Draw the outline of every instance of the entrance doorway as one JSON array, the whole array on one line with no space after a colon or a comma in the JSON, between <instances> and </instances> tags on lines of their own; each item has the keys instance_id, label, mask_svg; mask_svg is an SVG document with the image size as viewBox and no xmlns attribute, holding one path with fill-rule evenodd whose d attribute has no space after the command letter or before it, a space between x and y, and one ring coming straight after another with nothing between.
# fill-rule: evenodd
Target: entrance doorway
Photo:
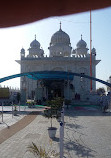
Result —
<instances>
[{"instance_id":1,"label":"entrance doorway","mask_svg":"<svg viewBox=\"0 0 111 158\"><path fill-rule=\"evenodd\" d=\"M45 82L44 86L47 88L48 92L48 99L52 99L56 97L63 97L64 95L64 80L45 80Z\"/></svg>"},{"instance_id":2,"label":"entrance doorway","mask_svg":"<svg viewBox=\"0 0 111 158\"><path fill-rule=\"evenodd\" d=\"M55 89L53 95L53 97L62 97L62 92L61 91L63 90L59 89Z\"/></svg>"}]
</instances>

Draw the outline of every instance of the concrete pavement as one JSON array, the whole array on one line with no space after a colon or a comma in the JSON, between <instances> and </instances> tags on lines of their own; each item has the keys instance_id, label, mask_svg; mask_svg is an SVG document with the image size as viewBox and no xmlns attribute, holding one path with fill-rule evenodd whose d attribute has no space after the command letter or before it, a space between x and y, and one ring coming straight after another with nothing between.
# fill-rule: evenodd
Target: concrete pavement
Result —
<instances>
[{"instance_id":1,"label":"concrete pavement","mask_svg":"<svg viewBox=\"0 0 111 158\"><path fill-rule=\"evenodd\" d=\"M111 114L107 113L103 114L98 110L75 109L74 107L70 107L67 111L65 109L65 130L64 143L64 147L65 157L70 158L102 158L111 158L111 120ZM55 150L59 153L59 123L55 120L57 119L53 119L53 126L58 128L56 134L56 138L52 140L49 138L47 130L50 125L50 119L43 117L41 112L41 114L36 117L31 123L8 139L1 144L0 145L0 158L32 158L34 157L31 153L27 152L27 146L33 142L38 146L42 146L44 148L48 151L51 150Z\"/></svg>"}]
</instances>

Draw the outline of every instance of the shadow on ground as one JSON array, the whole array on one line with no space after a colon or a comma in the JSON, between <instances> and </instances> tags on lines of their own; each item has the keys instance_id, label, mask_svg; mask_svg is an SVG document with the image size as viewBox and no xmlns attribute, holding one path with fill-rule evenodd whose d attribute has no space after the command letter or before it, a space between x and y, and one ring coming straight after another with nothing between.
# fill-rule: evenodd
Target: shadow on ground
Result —
<instances>
[{"instance_id":1,"label":"shadow on ground","mask_svg":"<svg viewBox=\"0 0 111 158\"><path fill-rule=\"evenodd\" d=\"M92 117L99 116L97 117L101 116L105 117L106 116L111 116L111 114L110 112L106 113L101 113L103 112L99 109L92 110L94 111L88 110L77 110L73 108L75 107L70 107L69 109L65 109L65 115L67 118L66 122L65 123L65 131L64 144L64 148L68 155L69 155L68 158L73 158L74 156L75 155L80 158L85 157L83 158L96 157L94 156L98 153L97 152L89 147L85 142L86 139L87 141L87 133L84 132L84 130L86 127L85 125L81 126L83 125L79 124L79 116L90 116Z\"/></svg>"},{"instance_id":2,"label":"shadow on ground","mask_svg":"<svg viewBox=\"0 0 111 158\"><path fill-rule=\"evenodd\" d=\"M82 109L78 110L73 107L68 108L70 109L65 109L65 116L73 117L77 118L79 116L111 116L111 112L102 113L101 109L96 109L96 108L92 110L91 111L90 107L85 109Z\"/></svg>"},{"instance_id":3,"label":"shadow on ground","mask_svg":"<svg viewBox=\"0 0 111 158\"><path fill-rule=\"evenodd\" d=\"M70 154L72 150L75 154L76 155L79 157L88 157L86 158L91 157L95 157L95 153L97 153L95 151L84 145L79 144L81 143L76 142L72 141L74 142L69 141L65 142L64 147L68 152Z\"/></svg>"}]
</instances>

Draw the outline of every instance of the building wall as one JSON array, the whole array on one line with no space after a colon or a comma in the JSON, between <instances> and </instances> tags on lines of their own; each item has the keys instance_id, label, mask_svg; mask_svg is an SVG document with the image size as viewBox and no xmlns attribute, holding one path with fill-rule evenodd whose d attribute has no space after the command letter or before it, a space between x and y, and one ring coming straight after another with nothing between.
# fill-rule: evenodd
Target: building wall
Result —
<instances>
[{"instance_id":1,"label":"building wall","mask_svg":"<svg viewBox=\"0 0 111 158\"><path fill-rule=\"evenodd\" d=\"M76 57L77 58L73 57L42 57L44 58L30 59L25 58L25 60L21 60L21 72L39 71L63 71L70 72L83 73L87 75L90 75L90 68L89 64L90 62L90 58L88 57L84 58ZM84 94L90 91L90 80L83 78L79 78L81 77L74 76L74 78L72 82L70 83L74 85L74 90L68 89L68 87L65 87L64 90L64 94L66 98L70 98L70 99L74 98L75 93L79 93L81 96L84 92ZM25 86L26 90L26 98L31 97L31 94L33 90L34 92L37 87L37 81L29 79L25 77L21 77L21 89L24 89ZM93 77L95 77L95 68L96 64L93 62L92 71ZM93 82L93 90L96 90L96 84L97 83ZM42 89L41 92L42 94Z\"/></svg>"}]
</instances>

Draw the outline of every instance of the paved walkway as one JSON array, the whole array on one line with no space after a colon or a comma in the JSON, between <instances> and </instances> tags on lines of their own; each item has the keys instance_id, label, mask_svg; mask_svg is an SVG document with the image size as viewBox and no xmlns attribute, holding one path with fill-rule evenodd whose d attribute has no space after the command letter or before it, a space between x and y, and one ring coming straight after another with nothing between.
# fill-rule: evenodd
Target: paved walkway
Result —
<instances>
[{"instance_id":1,"label":"paved walkway","mask_svg":"<svg viewBox=\"0 0 111 158\"><path fill-rule=\"evenodd\" d=\"M111 114L109 113L102 114L100 111L96 110L91 110L75 109L74 107L65 111L65 130L64 143L65 157L70 158L94 158L92 157L99 158L111 158L111 120ZM59 123L55 120L57 119L53 119L53 126L57 127L58 129L57 128L56 138L52 140L48 137L47 129L50 125L50 119L43 117L41 112L41 114L37 115L33 121L25 127L6 140L2 143L0 145L0 158L32 158L34 157L31 153L27 152L27 146L33 142L40 146L44 147L47 151L51 150L55 150L59 153Z\"/></svg>"},{"instance_id":2,"label":"paved walkway","mask_svg":"<svg viewBox=\"0 0 111 158\"><path fill-rule=\"evenodd\" d=\"M39 112L32 112L22 118L12 125L10 126L5 123L3 123L7 125L7 128L3 128L0 132L0 145L2 143L15 134L19 131L23 129L24 128L29 124L36 118L37 114L39 114ZM17 117L16 115L15 117Z\"/></svg>"},{"instance_id":3,"label":"paved walkway","mask_svg":"<svg viewBox=\"0 0 111 158\"><path fill-rule=\"evenodd\" d=\"M9 127L14 124L20 120L25 116L27 116L30 112L34 111L38 111L38 112L44 109L42 108L32 108L24 107L20 107L20 110L18 106L17 108L18 111L17 114L18 112L17 116L14 116L12 112L12 107L10 106L4 106L3 109L3 120L2 117L2 108L0 105L0 130L5 129L3 128Z\"/></svg>"}]
</instances>

